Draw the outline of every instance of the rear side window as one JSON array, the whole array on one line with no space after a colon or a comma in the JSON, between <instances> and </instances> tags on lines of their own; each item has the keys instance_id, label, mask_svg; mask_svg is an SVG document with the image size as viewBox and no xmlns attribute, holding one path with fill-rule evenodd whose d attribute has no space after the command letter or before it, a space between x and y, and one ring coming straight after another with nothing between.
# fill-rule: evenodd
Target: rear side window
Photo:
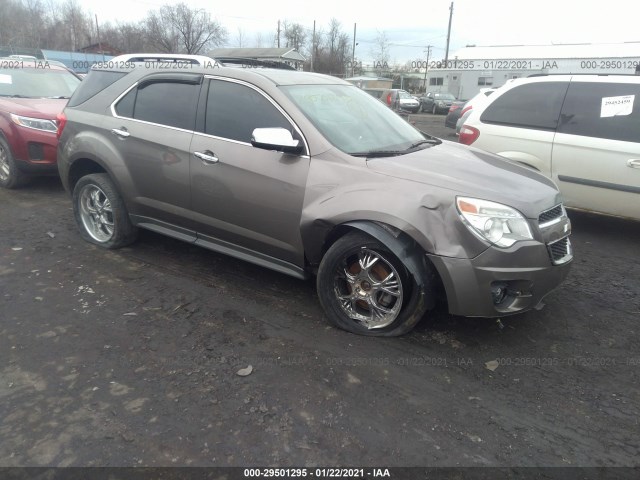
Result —
<instances>
[{"instance_id":1,"label":"rear side window","mask_svg":"<svg viewBox=\"0 0 640 480\"><path fill-rule=\"evenodd\" d=\"M570 85L562 111L558 132L577 135L640 143L640 84L598 83L574 82Z\"/></svg>"},{"instance_id":2,"label":"rear side window","mask_svg":"<svg viewBox=\"0 0 640 480\"><path fill-rule=\"evenodd\" d=\"M197 101L200 89L200 84L165 81L160 81L146 84L141 87L135 88L126 94L115 106L116 113L120 116L140 120L187 130L194 130L195 125Z\"/></svg>"},{"instance_id":3,"label":"rear side window","mask_svg":"<svg viewBox=\"0 0 640 480\"><path fill-rule=\"evenodd\" d=\"M127 74L127 72L116 72L91 70L87 76L80 83L68 103L68 107L74 107L83 103Z\"/></svg>"},{"instance_id":4,"label":"rear side window","mask_svg":"<svg viewBox=\"0 0 640 480\"><path fill-rule=\"evenodd\" d=\"M491 103L482 114L480 120L484 123L505 125L517 127L547 130L556 130L564 97L568 86L568 82L541 82L522 85L511 89Z\"/></svg>"},{"instance_id":5,"label":"rear side window","mask_svg":"<svg viewBox=\"0 0 640 480\"><path fill-rule=\"evenodd\" d=\"M251 141L252 132L256 128L273 128L280 127L289 130L295 138L299 138L291 125L278 109L261 94L249 87L232 82L212 80L209 87L205 120L205 133L216 136L248 143Z\"/></svg>"}]
</instances>

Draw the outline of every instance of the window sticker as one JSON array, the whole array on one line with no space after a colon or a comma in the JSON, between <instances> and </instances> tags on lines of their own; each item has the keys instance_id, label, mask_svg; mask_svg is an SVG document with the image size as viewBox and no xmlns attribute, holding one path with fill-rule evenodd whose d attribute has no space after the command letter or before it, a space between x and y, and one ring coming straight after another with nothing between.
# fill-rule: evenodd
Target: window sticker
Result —
<instances>
[{"instance_id":1,"label":"window sticker","mask_svg":"<svg viewBox=\"0 0 640 480\"><path fill-rule=\"evenodd\" d=\"M0 84L12 84L12 76L7 74L0 74Z\"/></svg>"},{"instance_id":2,"label":"window sticker","mask_svg":"<svg viewBox=\"0 0 640 480\"><path fill-rule=\"evenodd\" d=\"M626 116L632 114L635 95L625 95L627 96L605 97L602 98L600 117Z\"/></svg>"}]
</instances>

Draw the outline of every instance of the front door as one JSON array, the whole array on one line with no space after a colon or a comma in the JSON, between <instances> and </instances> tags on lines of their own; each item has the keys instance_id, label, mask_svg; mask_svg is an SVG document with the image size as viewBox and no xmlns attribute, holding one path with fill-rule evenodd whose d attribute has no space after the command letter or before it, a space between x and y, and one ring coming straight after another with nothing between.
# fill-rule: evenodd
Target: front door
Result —
<instances>
[{"instance_id":1,"label":"front door","mask_svg":"<svg viewBox=\"0 0 640 480\"><path fill-rule=\"evenodd\" d=\"M191 147L191 185L192 207L198 224L198 242L256 263L268 263L270 267L278 269L277 264L291 264L300 268L305 264L300 231L300 220L310 159L307 154L291 154L257 148L251 145L251 135L255 128L281 127L291 131L295 138L302 139L288 119L263 92L245 83L223 79L211 79L203 92L206 97L206 110L201 131L195 134ZM283 266L282 272L289 267Z\"/></svg>"}]
</instances>

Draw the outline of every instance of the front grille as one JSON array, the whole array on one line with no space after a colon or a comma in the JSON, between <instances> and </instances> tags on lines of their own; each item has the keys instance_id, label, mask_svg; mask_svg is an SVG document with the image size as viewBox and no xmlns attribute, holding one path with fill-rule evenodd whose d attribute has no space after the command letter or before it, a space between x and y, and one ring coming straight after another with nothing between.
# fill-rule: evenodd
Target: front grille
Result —
<instances>
[{"instance_id":1,"label":"front grille","mask_svg":"<svg viewBox=\"0 0 640 480\"><path fill-rule=\"evenodd\" d=\"M570 241L568 236L547 245L548 250L552 261L554 265L565 263L572 259L572 249Z\"/></svg>"},{"instance_id":2,"label":"front grille","mask_svg":"<svg viewBox=\"0 0 640 480\"><path fill-rule=\"evenodd\" d=\"M550 209L545 211L540 214L538 219L539 225L542 228L551 224L555 223L561 219L565 215L563 206L560 204Z\"/></svg>"}]
</instances>

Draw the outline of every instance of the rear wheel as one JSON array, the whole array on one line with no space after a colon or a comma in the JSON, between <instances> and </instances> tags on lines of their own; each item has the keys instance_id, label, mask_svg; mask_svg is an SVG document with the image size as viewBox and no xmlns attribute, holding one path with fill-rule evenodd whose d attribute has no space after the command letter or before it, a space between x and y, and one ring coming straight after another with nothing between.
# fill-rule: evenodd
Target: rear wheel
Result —
<instances>
[{"instance_id":1,"label":"rear wheel","mask_svg":"<svg viewBox=\"0 0 640 480\"><path fill-rule=\"evenodd\" d=\"M0 187L11 189L16 188L24 184L26 180L25 175L19 170L8 145L4 138L0 137Z\"/></svg>"},{"instance_id":2,"label":"rear wheel","mask_svg":"<svg viewBox=\"0 0 640 480\"><path fill-rule=\"evenodd\" d=\"M354 232L346 235L334 243L322 259L317 278L317 289L320 301L330 322L340 328L358 334L373 336L396 336L409 332L422 317L426 310L424 287L419 287L402 262L384 245L371 237L359 232Z\"/></svg>"},{"instance_id":3,"label":"rear wheel","mask_svg":"<svg viewBox=\"0 0 640 480\"><path fill-rule=\"evenodd\" d=\"M75 218L83 238L90 242L105 248L114 249L133 243L137 236L137 228L132 225L123 201L112 182L107 174L93 174L82 177L73 189L73 206Z\"/></svg>"}]
</instances>

